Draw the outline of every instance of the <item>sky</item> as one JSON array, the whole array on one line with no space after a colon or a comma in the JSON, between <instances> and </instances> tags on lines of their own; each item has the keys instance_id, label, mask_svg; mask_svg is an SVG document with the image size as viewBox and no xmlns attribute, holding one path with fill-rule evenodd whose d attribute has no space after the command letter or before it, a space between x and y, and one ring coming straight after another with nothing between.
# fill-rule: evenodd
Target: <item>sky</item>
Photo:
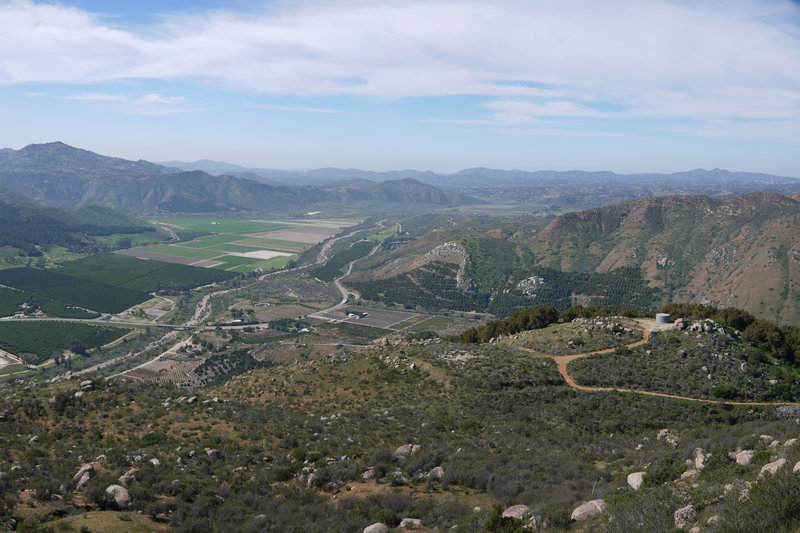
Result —
<instances>
[{"instance_id":1,"label":"sky","mask_svg":"<svg viewBox=\"0 0 800 533\"><path fill-rule=\"evenodd\" d=\"M698 168L761 172L800 178L800 2L787 0L393 0L192 0L82 0L64 1L0 0L0 146L17 149L31 143L59 141L110 156L157 161L212 159L252 167L286 169L333 167L371 170L414 169L448 173L470 167L534 170L610 170L618 172L673 172Z\"/></svg>"}]
</instances>

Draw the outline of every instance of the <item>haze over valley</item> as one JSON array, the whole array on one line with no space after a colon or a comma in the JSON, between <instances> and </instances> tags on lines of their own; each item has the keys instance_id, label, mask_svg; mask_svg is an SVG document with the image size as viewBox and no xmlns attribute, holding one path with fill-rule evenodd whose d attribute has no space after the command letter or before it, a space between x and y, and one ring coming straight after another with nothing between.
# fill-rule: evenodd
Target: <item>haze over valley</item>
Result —
<instances>
[{"instance_id":1,"label":"haze over valley","mask_svg":"<svg viewBox=\"0 0 800 533\"><path fill-rule=\"evenodd\" d=\"M694 533L800 531L800 171L796 155L800 136L800 7L788 0L689 3L666 0L542 3L416 2L140 2L0 0L0 244L0 531L347 531L584 532L689 531Z\"/></svg>"}]
</instances>

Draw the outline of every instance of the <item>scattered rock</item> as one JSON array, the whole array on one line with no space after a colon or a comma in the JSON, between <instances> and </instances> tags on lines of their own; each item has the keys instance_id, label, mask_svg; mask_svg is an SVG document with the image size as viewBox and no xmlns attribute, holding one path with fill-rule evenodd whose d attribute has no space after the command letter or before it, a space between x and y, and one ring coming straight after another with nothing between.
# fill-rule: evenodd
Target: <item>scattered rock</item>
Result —
<instances>
[{"instance_id":1,"label":"scattered rock","mask_svg":"<svg viewBox=\"0 0 800 533\"><path fill-rule=\"evenodd\" d=\"M530 508L526 505L522 504L517 504L519 505L514 505L504 510L502 514L503 517L509 517L517 519L524 519L528 517L531 512Z\"/></svg>"},{"instance_id":2,"label":"scattered rock","mask_svg":"<svg viewBox=\"0 0 800 533\"><path fill-rule=\"evenodd\" d=\"M400 523L399 527L402 529L417 529L422 527L422 520L415 518L403 518Z\"/></svg>"},{"instance_id":3,"label":"scattered rock","mask_svg":"<svg viewBox=\"0 0 800 533\"><path fill-rule=\"evenodd\" d=\"M74 476L72 481L76 489L83 488L96 473L93 464L84 464Z\"/></svg>"},{"instance_id":4,"label":"scattered rock","mask_svg":"<svg viewBox=\"0 0 800 533\"><path fill-rule=\"evenodd\" d=\"M80 382L80 390L83 391L89 391L93 390L93 384L91 380L85 380Z\"/></svg>"},{"instance_id":5,"label":"scattered rock","mask_svg":"<svg viewBox=\"0 0 800 533\"><path fill-rule=\"evenodd\" d=\"M503 517L509 517L521 520L526 521L525 526L533 530L538 531L542 522L541 516L532 513L531 509L527 505L519 504L505 509L502 514Z\"/></svg>"},{"instance_id":6,"label":"scattered rock","mask_svg":"<svg viewBox=\"0 0 800 533\"><path fill-rule=\"evenodd\" d=\"M736 454L735 460L738 465L744 466L748 466L751 462L754 452L753 450L744 450Z\"/></svg>"},{"instance_id":7,"label":"scattered rock","mask_svg":"<svg viewBox=\"0 0 800 533\"><path fill-rule=\"evenodd\" d=\"M129 507L131 503L131 498L126 488L119 485L111 485L106 488L106 495L111 498L114 506L118 509L124 509Z\"/></svg>"},{"instance_id":8,"label":"scattered rock","mask_svg":"<svg viewBox=\"0 0 800 533\"><path fill-rule=\"evenodd\" d=\"M685 527L692 521L693 521L697 513L696 508L690 504L675 511L673 516L674 520L675 527L681 529Z\"/></svg>"},{"instance_id":9,"label":"scattered rock","mask_svg":"<svg viewBox=\"0 0 800 533\"><path fill-rule=\"evenodd\" d=\"M397 470L392 473L390 477L390 483L394 485L400 485L404 486L408 484L409 480L405 477L401 471Z\"/></svg>"},{"instance_id":10,"label":"scattered rock","mask_svg":"<svg viewBox=\"0 0 800 533\"><path fill-rule=\"evenodd\" d=\"M362 473L361 477L365 480L369 480L374 478L375 476L375 467L370 467Z\"/></svg>"},{"instance_id":11,"label":"scattered rock","mask_svg":"<svg viewBox=\"0 0 800 533\"><path fill-rule=\"evenodd\" d=\"M663 429L658 432L657 436L657 440L662 440L666 442L674 448L677 448L678 445L676 437L670 433L668 429Z\"/></svg>"},{"instance_id":12,"label":"scattered rock","mask_svg":"<svg viewBox=\"0 0 800 533\"><path fill-rule=\"evenodd\" d=\"M412 445L410 444L405 444L398 447L394 452L393 456L397 458L404 458L410 454Z\"/></svg>"},{"instance_id":13,"label":"scattered rock","mask_svg":"<svg viewBox=\"0 0 800 533\"><path fill-rule=\"evenodd\" d=\"M437 466L430 470L427 475L428 479L433 480L441 480L444 475L444 470L441 466Z\"/></svg>"},{"instance_id":14,"label":"scattered rock","mask_svg":"<svg viewBox=\"0 0 800 533\"><path fill-rule=\"evenodd\" d=\"M777 417L784 419L791 420L795 420L800 419L800 405L783 405L785 406L780 406L774 409Z\"/></svg>"},{"instance_id":15,"label":"scattered rock","mask_svg":"<svg viewBox=\"0 0 800 533\"><path fill-rule=\"evenodd\" d=\"M696 476L699 475L699 470L695 469L688 469L682 473L680 479L683 480L691 478Z\"/></svg>"},{"instance_id":16,"label":"scattered rock","mask_svg":"<svg viewBox=\"0 0 800 533\"><path fill-rule=\"evenodd\" d=\"M586 520L605 511L606 503L603 499L598 499L587 502L581 505L574 510L571 515L571 520L581 521Z\"/></svg>"},{"instance_id":17,"label":"scattered rock","mask_svg":"<svg viewBox=\"0 0 800 533\"><path fill-rule=\"evenodd\" d=\"M800 461L799 461L794 465L793 469L793 473L796 473L800 471Z\"/></svg>"},{"instance_id":18,"label":"scattered rock","mask_svg":"<svg viewBox=\"0 0 800 533\"><path fill-rule=\"evenodd\" d=\"M695 448L693 453L695 466L696 469L701 470L704 468L704 464L705 456L701 448Z\"/></svg>"},{"instance_id":19,"label":"scattered rock","mask_svg":"<svg viewBox=\"0 0 800 533\"><path fill-rule=\"evenodd\" d=\"M398 447L394 452L393 456L397 458L404 458L409 455L419 453L421 446L417 444L405 444Z\"/></svg>"},{"instance_id":20,"label":"scattered rock","mask_svg":"<svg viewBox=\"0 0 800 533\"><path fill-rule=\"evenodd\" d=\"M387 525L379 522L366 527L363 531L363 533L388 533L389 529Z\"/></svg>"},{"instance_id":21,"label":"scattered rock","mask_svg":"<svg viewBox=\"0 0 800 533\"><path fill-rule=\"evenodd\" d=\"M792 439L788 439L784 444L784 447L788 447L792 446L798 442L798 439L796 438L790 438Z\"/></svg>"},{"instance_id":22,"label":"scattered rock","mask_svg":"<svg viewBox=\"0 0 800 533\"><path fill-rule=\"evenodd\" d=\"M787 459L782 458L772 462L764 465L759 473L759 477L763 477L767 473L773 475L787 463Z\"/></svg>"},{"instance_id":23,"label":"scattered rock","mask_svg":"<svg viewBox=\"0 0 800 533\"><path fill-rule=\"evenodd\" d=\"M627 483L630 488L635 491L639 490L643 483L643 478L646 473L641 471L632 473L627 476Z\"/></svg>"},{"instance_id":24,"label":"scattered rock","mask_svg":"<svg viewBox=\"0 0 800 533\"><path fill-rule=\"evenodd\" d=\"M35 435L29 439L28 443L31 444L38 442L39 438L39 437Z\"/></svg>"},{"instance_id":25,"label":"scattered rock","mask_svg":"<svg viewBox=\"0 0 800 533\"><path fill-rule=\"evenodd\" d=\"M151 458L149 462L155 467L159 467L161 463L160 462L157 458Z\"/></svg>"}]
</instances>

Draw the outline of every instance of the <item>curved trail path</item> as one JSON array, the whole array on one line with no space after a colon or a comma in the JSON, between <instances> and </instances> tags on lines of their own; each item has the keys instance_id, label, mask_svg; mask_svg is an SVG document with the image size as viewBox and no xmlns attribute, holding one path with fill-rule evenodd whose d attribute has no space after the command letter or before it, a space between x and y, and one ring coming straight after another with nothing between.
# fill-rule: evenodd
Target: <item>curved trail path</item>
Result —
<instances>
[{"instance_id":1,"label":"curved trail path","mask_svg":"<svg viewBox=\"0 0 800 533\"><path fill-rule=\"evenodd\" d=\"M558 370L568 386L574 389L589 392L616 392L629 393L701 403L716 404L723 404L745 406L800 405L794 402L756 402L716 400L690 397L642 390L611 387L591 387L578 384L569 373L568 365L571 361L593 355L613 352L617 347L589 352L566 355L554 355L541 352L528 348L521 347L519 348L537 357L546 357L554 360ZM633 343L624 346L628 348L632 348L646 344L649 340L650 330L642 329L642 339Z\"/></svg>"}]
</instances>

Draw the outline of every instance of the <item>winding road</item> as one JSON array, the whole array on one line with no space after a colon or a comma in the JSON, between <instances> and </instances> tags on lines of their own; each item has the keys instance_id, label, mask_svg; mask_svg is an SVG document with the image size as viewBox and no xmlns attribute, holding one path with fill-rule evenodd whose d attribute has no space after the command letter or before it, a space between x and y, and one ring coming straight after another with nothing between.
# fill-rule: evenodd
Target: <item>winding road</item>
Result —
<instances>
[{"instance_id":1,"label":"winding road","mask_svg":"<svg viewBox=\"0 0 800 533\"><path fill-rule=\"evenodd\" d=\"M627 393L710 404L723 404L743 406L757 406L800 405L800 403L792 402L751 402L720 400L715 400L633 389L610 387L592 387L578 384L570 374L568 368L569 363L575 360L594 355L614 352L618 347L582 353L566 355L558 355L543 353L529 348L519 347L523 350L537 357L543 357L553 359L560 374L570 388L587 392L616 392ZM641 329L643 339L623 346L629 348L637 347L649 343L650 329Z\"/></svg>"}]
</instances>

